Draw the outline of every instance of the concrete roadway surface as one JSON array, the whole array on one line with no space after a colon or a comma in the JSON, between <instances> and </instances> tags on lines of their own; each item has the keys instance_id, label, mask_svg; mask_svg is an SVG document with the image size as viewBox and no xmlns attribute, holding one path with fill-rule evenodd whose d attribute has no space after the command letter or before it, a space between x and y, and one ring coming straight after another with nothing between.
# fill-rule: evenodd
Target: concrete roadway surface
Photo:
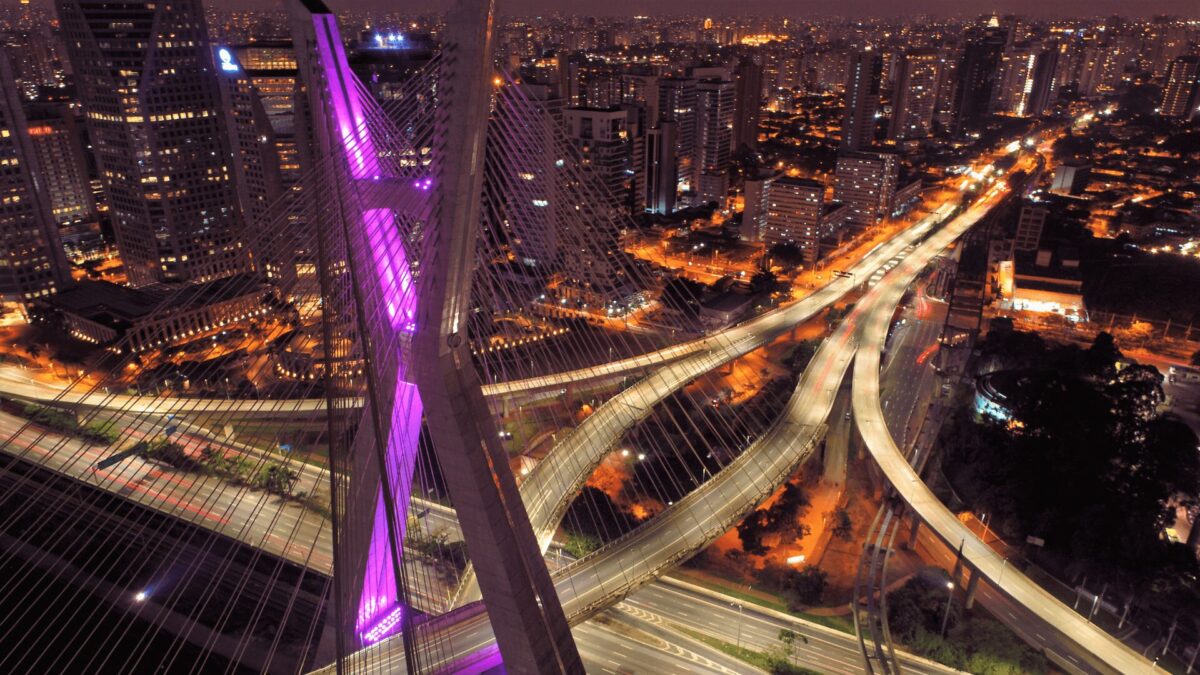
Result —
<instances>
[{"instance_id":1,"label":"concrete roadway surface","mask_svg":"<svg viewBox=\"0 0 1200 675\"><path fill-rule=\"evenodd\" d=\"M323 529L324 520L305 515L305 511L261 492L245 492L217 479L174 471L133 456L104 473L91 471L92 465L113 451L101 446L90 446L73 439L65 439L26 425L25 419L0 413L0 436L14 439L4 450L57 471L253 545L271 553L325 573L331 571L328 533ZM649 673L744 673L750 666L675 632L641 640L614 632L612 628L588 622L574 629L578 644L590 672ZM656 614L671 624L689 626L697 615L689 596L697 603L711 602L703 597L667 587L658 581L641 593L658 593L669 601L650 596L648 601L659 606ZM429 502L414 499L413 510L433 530L445 530L451 540L461 539L452 509ZM806 648L798 656L800 662L823 670L831 661L820 648ZM854 658L853 650L839 646L842 654L831 658L835 661ZM822 630L795 620L798 632ZM429 604L443 604L447 598L421 598ZM752 606L743 613L747 619L758 615ZM291 545L287 545L287 533L295 533ZM409 589L418 590L423 584L413 582ZM623 619L614 608L614 619Z\"/></svg>"},{"instance_id":2,"label":"concrete roadway surface","mask_svg":"<svg viewBox=\"0 0 1200 675\"><path fill-rule=\"evenodd\" d=\"M877 278L900 262L918 239L944 220L950 209L944 206L875 248L849 270L847 277L833 277L829 283L800 301L730 328L716 336L704 339L711 347L673 363L660 364L650 375L610 398L578 426L565 435L521 483L520 490L535 534L543 551L547 549L570 502L604 458L614 450L627 431L650 414L654 406L696 378L761 347L832 305L866 279ZM479 590L474 575L468 570L456 599L458 606L479 599Z\"/></svg>"},{"instance_id":3,"label":"concrete roadway surface","mask_svg":"<svg viewBox=\"0 0 1200 675\"><path fill-rule=\"evenodd\" d=\"M870 291L860 306L869 304L872 311L864 316L861 337L862 348L855 363L853 386L853 411L860 433L873 457L901 497L944 542L956 549L961 543L966 561L1000 590L1022 606L1028 608L1109 669L1122 674L1152 672L1155 668L1152 663L1066 606L1006 562L1004 558L981 540L949 511L915 473L888 430L880 403L880 357L894 309L921 268L919 256L913 256ZM984 215L994 198L989 197L933 236L926 245L941 241L941 248L949 244L956 232L963 231Z\"/></svg>"},{"instance_id":4,"label":"concrete roadway surface","mask_svg":"<svg viewBox=\"0 0 1200 675\"><path fill-rule=\"evenodd\" d=\"M907 435L907 442L897 443L906 453L916 440L921 424L926 416L926 406L935 395L939 380L933 367L937 355L931 350L940 335L947 307L945 303L924 298L919 290L914 302L905 308L903 314L904 323L893 330L888 342L887 363L882 372L882 386L885 421L893 437L899 439ZM1034 613L992 588L990 584L984 583L977 588L976 601L1028 643L1041 649L1057 664L1069 671L1098 672L1072 653L1073 646ZM954 569L956 553L926 527L919 530L916 551L922 560L946 570ZM921 439L921 453L928 452L932 438Z\"/></svg>"},{"instance_id":5,"label":"concrete roadway surface","mask_svg":"<svg viewBox=\"0 0 1200 675\"><path fill-rule=\"evenodd\" d=\"M842 380L856 351L857 317L862 314L862 303L823 343L805 371L784 412L772 427L742 454L696 490L660 513L657 517L591 555L558 571L554 576L565 613L574 624L615 603L650 582L672 566L716 539L770 494L811 453L820 437ZM447 628L445 638L453 644L452 650L431 650L432 665L449 664L450 658L440 654L486 654L491 642L486 618L474 615ZM953 235L933 235L940 245L921 244L899 264L920 268L972 224L959 217L946 226ZM386 663L399 669L403 663L403 642L393 637L363 651L373 663ZM995 202L989 198L980 210L985 211Z\"/></svg>"}]
</instances>

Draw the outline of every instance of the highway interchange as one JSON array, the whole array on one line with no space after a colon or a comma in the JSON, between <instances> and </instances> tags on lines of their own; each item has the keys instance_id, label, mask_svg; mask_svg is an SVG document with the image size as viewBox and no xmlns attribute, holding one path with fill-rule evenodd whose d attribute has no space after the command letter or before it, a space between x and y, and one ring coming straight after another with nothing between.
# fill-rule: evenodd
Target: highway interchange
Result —
<instances>
[{"instance_id":1,"label":"highway interchange","mask_svg":"<svg viewBox=\"0 0 1200 675\"><path fill-rule=\"evenodd\" d=\"M853 278L838 278L805 300L741 324L715 340L695 341L655 357L656 371L597 412L560 445L573 451L550 453L563 459L545 463L537 499L528 505L546 546L557 524L561 504L627 430L658 401L696 376L758 347L822 309L860 283L867 272L900 265L878 283L881 273L870 277L871 291L819 350L801 380L783 416L741 456L697 490L639 529L559 571L555 577L567 614L575 623L591 617L659 576L672 565L708 544L753 508L801 463L819 440L838 389L862 339L863 349L855 366L854 411L861 432L889 479L944 539L962 538L967 559L1005 592L1068 634L1080 647L1123 672L1147 671L1149 663L1075 614L1000 560L998 555L974 536L915 478L887 429L879 399L879 354L893 310L914 276L941 250L973 225L994 203L1000 191L995 191L913 248L945 213L916 225L876 249L853 270ZM201 477L192 482L144 463L129 462L89 481L160 507L192 521L272 551L270 537L312 529L312 536L288 537L292 541L321 541L321 522L310 522L302 510L284 506L263 495L252 500ZM45 436L31 440L22 429L15 438L38 461L78 477L95 452L71 440L44 445ZM458 656L478 651L490 642L490 628L477 615L456 624L444 636ZM662 616L662 605L645 606L639 595L618 607L620 611ZM369 649L398 666L399 640L390 640ZM163 409L127 396L132 412L155 414ZM5 435L17 432L18 418L0 418ZM58 447L85 458L70 463L56 458ZM304 553L315 568L328 567L313 559L319 547L309 546ZM626 359L621 367L646 368L647 362ZM171 496L181 488L189 496L186 500ZM275 547L287 558L301 553ZM665 593L660 583L646 592ZM529 385L533 389L551 385L548 381ZM603 368L591 376L613 375ZM240 402L220 401L220 405L235 406Z\"/></svg>"}]
</instances>

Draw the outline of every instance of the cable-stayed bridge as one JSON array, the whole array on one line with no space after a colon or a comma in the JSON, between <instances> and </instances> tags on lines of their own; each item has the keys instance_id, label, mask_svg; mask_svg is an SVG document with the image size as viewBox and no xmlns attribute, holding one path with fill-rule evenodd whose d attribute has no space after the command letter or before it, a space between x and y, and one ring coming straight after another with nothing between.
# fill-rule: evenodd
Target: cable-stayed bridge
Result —
<instances>
[{"instance_id":1,"label":"cable-stayed bridge","mask_svg":"<svg viewBox=\"0 0 1200 675\"><path fill-rule=\"evenodd\" d=\"M575 321L530 352L488 348L508 323L532 324L530 306L553 318L569 308L602 307L619 316L638 311L628 291L655 286L650 269L621 252L622 209L581 161L544 105L519 81L492 73L489 3L465 0L448 16L442 52L385 105L378 104L349 69L335 16L318 2L307 0L291 8L315 141L301 190L287 194L246 222L274 244L253 254L262 276L281 266L308 269L309 275L284 281L265 303L288 308L294 330L310 335L315 368L266 398L227 399L119 394L118 374L138 357L98 365L96 375L46 397L43 384L9 378L16 397L78 409L81 423L118 431L117 441L99 442L4 417L5 531L20 531L37 543L19 552L28 577L36 567L69 577L132 615L104 628L116 634L151 629L268 672L324 667L330 672L478 670L502 663L514 672L578 672L583 666L568 627L609 607L715 540L780 486L812 454L859 341L859 321L892 314L887 302L858 307L827 340L787 395L741 420L650 414L698 379L763 346L900 264L905 274L922 267L975 221L990 197L960 217L944 206L881 243L851 269L807 297L705 338L671 344L636 331L600 331ZM689 480L649 487L665 505L659 513L581 559L550 572L543 558L572 501L599 463L639 426L655 438L648 455L688 467ZM541 392L638 375L552 444L548 453L518 487L501 440L504 399L526 396L527 414L544 422L573 412L571 402ZM158 655L148 642L127 654L93 656L94 670L150 663L188 669L182 646ZM65 589L28 589L14 577L0 592L32 618L62 604ZM716 457L706 438L742 438L726 457ZM461 582L443 563L466 555L473 565ZM753 378L735 370L725 380L755 390ZM450 517L455 540L437 536ZM183 292L163 304L199 302Z\"/></svg>"}]
</instances>

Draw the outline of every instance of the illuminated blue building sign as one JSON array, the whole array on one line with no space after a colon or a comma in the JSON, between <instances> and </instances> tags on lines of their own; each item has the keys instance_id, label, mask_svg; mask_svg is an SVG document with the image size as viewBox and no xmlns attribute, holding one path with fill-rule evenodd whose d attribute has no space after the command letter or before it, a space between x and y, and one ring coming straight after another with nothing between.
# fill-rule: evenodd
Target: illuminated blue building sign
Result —
<instances>
[{"instance_id":1,"label":"illuminated blue building sign","mask_svg":"<svg viewBox=\"0 0 1200 675\"><path fill-rule=\"evenodd\" d=\"M225 47L220 47L217 52L220 69L225 72L238 72L240 69L238 65L234 62L233 55L229 49Z\"/></svg>"}]
</instances>

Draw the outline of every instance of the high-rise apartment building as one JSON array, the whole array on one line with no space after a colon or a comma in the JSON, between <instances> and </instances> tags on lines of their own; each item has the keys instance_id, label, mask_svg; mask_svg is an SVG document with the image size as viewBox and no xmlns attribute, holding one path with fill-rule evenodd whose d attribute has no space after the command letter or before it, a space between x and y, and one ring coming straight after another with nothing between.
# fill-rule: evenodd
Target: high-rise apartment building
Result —
<instances>
[{"instance_id":1,"label":"high-rise apartment building","mask_svg":"<svg viewBox=\"0 0 1200 675\"><path fill-rule=\"evenodd\" d=\"M660 119L673 122L677 124L676 143L677 179L679 192L689 192L695 189L695 174L694 167L696 152L696 137L697 81L691 78L664 78L659 81L659 103L658 107Z\"/></svg>"},{"instance_id":2,"label":"high-rise apartment building","mask_svg":"<svg viewBox=\"0 0 1200 675\"><path fill-rule=\"evenodd\" d=\"M889 133L891 139L899 141L926 138L933 135L935 115L937 107L942 57L936 49L920 49L907 51L900 60L900 69L896 81L892 102L893 107Z\"/></svg>"},{"instance_id":3,"label":"high-rise apartment building","mask_svg":"<svg viewBox=\"0 0 1200 675\"><path fill-rule=\"evenodd\" d=\"M619 206L624 207L627 213L630 202L633 172L631 165L636 123L631 124L631 110L619 107L609 108L567 108L564 113L568 138L578 152L583 170L605 187Z\"/></svg>"},{"instance_id":4,"label":"high-rise apartment building","mask_svg":"<svg viewBox=\"0 0 1200 675\"><path fill-rule=\"evenodd\" d=\"M118 245L131 285L140 286L154 283L201 282L248 270L248 255L242 238L220 111L220 98L200 0L106 2L58 0L57 5L98 166L103 180Z\"/></svg>"},{"instance_id":5,"label":"high-rise apartment building","mask_svg":"<svg viewBox=\"0 0 1200 675\"><path fill-rule=\"evenodd\" d=\"M1183 119L1192 119L1200 115L1200 56L1182 56L1172 62L1168 71L1159 111L1162 116Z\"/></svg>"},{"instance_id":6,"label":"high-rise apartment building","mask_svg":"<svg viewBox=\"0 0 1200 675\"><path fill-rule=\"evenodd\" d=\"M996 113L1015 116L1029 116L1031 94L1033 90L1035 66L1040 52L1038 48L1027 43L1021 43L1012 46L1002 54L999 69L998 82L991 104L991 110Z\"/></svg>"},{"instance_id":7,"label":"high-rise apartment building","mask_svg":"<svg viewBox=\"0 0 1200 675\"><path fill-rule=\"evenodd\" d=\"M899 169L899 162L896 155L889 153L863 152L850 152L838 156L835 173L835 199L848 206L847 223L860 230L875 224L890 214L895 200Z\"/></svg>"},{"instance_id":8,"label":"high-rise apartment building","mask_svg":"<svg viewBox=\"0 0 1200 675\"><path fill-rule=\"evenodd\" d=\"M765 242L771 185L778 177L774 175L746 177L743 184L744 204L740 234L742 239L752 242Z\"/></svg>"},{"instance_id":9,"label":"high-rise apartment building","mask_svg":"<svg viewBox=\"0 0 1200 675\"><path fill-rule=\"evenodd\" d=\"M782 243L794 244L801 252L804 264L811 265L819 258L821 240L827 233L823 223L825 212L825 187L822 183L808 179L781 177L770 184L766 225L763 241L769 246Z\"/></svg>"},{"instance_id":10,"label":"high-rise apartment building","mask_svg":"<svg viewBox=\"0 0 1200 675\"><path fill-rule=\"evenodd\" d=\"M735 100L734 83L728 80L704 79L696 85L696 138L694 167L696 171L695 192L699 202L721 202L728 193Z\"/></svg>"},{"instance_id":11,"label":"high-rise apartment building","mask_svg":"<svg viewBox=\"0 0 1200 675\"><path fill-rule=\"evenodd\" d=\"M967 36L961 61L958 66L958 79L955 98L955 134L978 128L988 113L988 106L991 101L1001 54L1007 41L1007 33L995 25L971 31Z\"/></svg>"},{"instance_id":12,"label":"high-rise apartment building","mask_svg":"<svg viewBox=\"0 0 1200 675\"><path fill-rule=\"evenodd\" d=\"M12 69L5 55L0 52L0 299L24 303L53 294L63 289L68 280L65 257L55 224L50 217L50 206L37 185L41 174L30 139Z\"/></svg>"},{"instance_id":13,"label":"high-rise apartment building","mask_svg":"<svg viewBox=\"0 0 1200 675\"><path fill-rule=\"evenodd\" d=\"M758 130L761 108L761 84L763 68L750 59L744 59L734 71L735 93L735 113L733 125L732 147L736 150L747 148L752 150L757 148L758 138Z\"/></svg>"},{"instance_id":14,"label":"high-rise apartment building","mask_svg":"<svg viewBox=\"0 0 1200 675\"><path fill-rule=\"evenodd\" d=\"M635 177L638 207L641 211L658 214L671 214L675 209L677 181L676 144L677 124L673 122L660 122L657 127L646 130L641 139L638 155L638 164Z\"/></svg>"},{"instance_id":15,"label":"high-rise apartment building","mask_svg":"<svg viewBox=\"0 0 1200 675\"><path fill-rule=\"evenodd\" d=\"M845 90L841 145L843 149L854 151L865 149L873 143L879 100L882 63L879 52L869 50L852 53L849 60L848 75Z\"/></svg>"}]
</instances>

